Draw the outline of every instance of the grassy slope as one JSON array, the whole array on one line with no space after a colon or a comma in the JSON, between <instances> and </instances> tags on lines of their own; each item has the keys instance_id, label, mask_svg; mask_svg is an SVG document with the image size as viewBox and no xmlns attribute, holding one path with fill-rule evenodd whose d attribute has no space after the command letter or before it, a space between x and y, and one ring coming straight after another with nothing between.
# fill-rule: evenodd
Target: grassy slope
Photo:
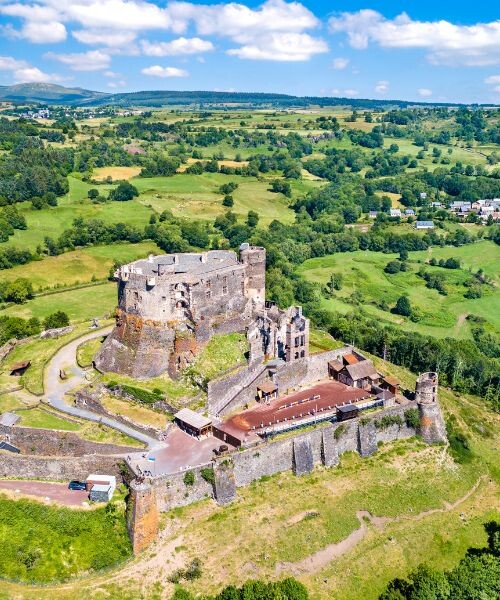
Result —
<instances>
[{"instance_id":1,"label":"grassy slope","mask_svg":"<svg viewBox=\"0 0 500 600\"><path fill-rule=\"evenodd\" d=\"M241 500L227 507L220 507L208 500L163 515L164 533L161 543L139 558L136 566L78 584L79 593L85 592L97 598L151 598L154 590L163 589L167 598L173 589L166 579L171 569L168 560L187 563L196 556L202 560L203 577L188 586L195 592L210 593L230 583L240 583L251 578L273 578L287 574L276 571L280 562L301 560L328 545L344 539L359 526L355 511L366 510L389 520L381 528L370 525L368 534L359 544L318 571L297 575L310 589L312 599L375 600L389 579L404 575L422 561L447 569L457 563L467 547L484 545L486 538L481 524L499 515L495 498L500 475L496 461L499 417L487 411L480 399L471 396L461 397L441 388L441 405L447 415L454 414L460 427L470 439L475 456L470 463L460 465L453 462L442 446L428 447L414 439L384 445L376 455L364 460L350 453L343 456L339 467L334 469L316 468L312 474L301 478L285 473L237 490ZM32 588L10 585L5 587L15 597L59 600L72 597L75 587ZM377 360L379 368L396 376L408 387L414 384L414 375L402 368ZM165 555L164 571L150 569L146 562ZM479 482L474 492L453 510L446 506L463 498ZM138 578L137 572L148 573L148 577ZM317 514L304 519L305 511ZM427 515L421 512L440 509ZM172 547L178 548L172 557Z\"/></svg>"},{"instance_id":2,"label":"grassy slope","mask_svg":"<svg viewBox=\"0 0 500 600\"><path fill-rule=\"evenodd\" d=\"M158 254L162 252L153 242L148 241L135 244L115 244L108 246L98 246L80 249L57 256L44 258L43 263L34 262L2 271L0 275L2 280L10 281L20 277L29 279L35 289L53 287L57 285L62 286L71 286L76 284L90 282L93 278L99 280L106 278L115 260L126 263L144 257L151 253Z\"/></svg>"},{"instance_id":3,"label":"grassy slope","mask_svg":"<svg viewBox=\"0 0 500 600\"><path fill-rule=\"evenodd\" d=\"M411 270L393 275L386 274L383 269L396 255L362 251L351 253L341 253L308 260L300 268L301 273L311 281L323 284L328 281L332 273L342 273L344 277L343 288L331 299L323 299L323 307L340 312L348 312L354 308L344 300L354 291L360 291L364 297L363 307L371 314L384 320L403 325L406 329L440 337L450 336L465 337L469 336L468 323L462 319L466 314L475 314L485 317L495 328L500 329L500 314L499 269L500 249L490 241L483 241L476 244L461 247L431 248L427 251L410 253ZM437 291L425 288L425 282L414 274L422 264L432 256L436 258L460 257L464 267L457 271L429 267L446 275L448 296L441 296ZM478 270L479 266L495 281L495 289L485 292L482 298L469 301L462 296L466 288L459 284L468 277L468 269ZM407 293L412 305L422 313L423 319L416 323L379 309L369 302L384 299L390 306L394 305L398 297Z\"/></svg>"}]
</instances>

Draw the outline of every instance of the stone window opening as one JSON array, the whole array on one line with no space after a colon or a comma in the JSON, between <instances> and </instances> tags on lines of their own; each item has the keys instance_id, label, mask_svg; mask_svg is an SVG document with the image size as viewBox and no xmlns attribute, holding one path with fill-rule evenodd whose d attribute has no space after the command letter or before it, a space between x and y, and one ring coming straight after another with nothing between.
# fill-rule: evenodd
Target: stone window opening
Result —
<instances>
[{"instance_id":1,"label":"stone window opening","mask_svg":"<svg viewBox=\"0 0 500 600\"><path fill-rule=\"evenodd\" d=\"M228 292L228 280L227 276L224 276L222 282L222 292L225 296Z\"/></svg>"},{"instance_id":2,"label":"stone window opening","mask_svg":"<svg viewBox=\"0 0 500 600\"><path fill-rule=\"evenodd\" d=\"M211 297L211 290L209 289L207 289L205 293L205 295L206 299L210 299Z\"/></svg>"},{"instance_id":3,"label":"stone window opening","mask_svg":"<svg viewBox=\"0 0 500 600\"><path fill-rule=\"evenodd\" d=\"M302 350L300 354L301 357L305 357L305 350Z\"/></svg>"}]
</instances>

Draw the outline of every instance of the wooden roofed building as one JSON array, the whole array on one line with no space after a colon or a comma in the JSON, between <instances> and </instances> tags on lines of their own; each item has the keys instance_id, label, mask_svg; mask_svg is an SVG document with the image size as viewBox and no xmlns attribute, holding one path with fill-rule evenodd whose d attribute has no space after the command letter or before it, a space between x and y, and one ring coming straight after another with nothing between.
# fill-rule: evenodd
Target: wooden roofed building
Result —
<instances>
[{"instance_id":1,"label":"wooden roofed building","mask_svg":"<svg viewBox=\"0 0 500 600\"><path fill-rule=\"evenodd\" d=\"M362 388L364 389L369 388L373 385L378 385L381 379L380 375L377 371L372 361L367 359L351 364L347 364L338 375L338 380L348 386Z\"/></svg>"},{"instance_id":2,"label":"wooden roofed building","mask_svg":"<svg viewBox=\"0 0 500 600\"><path fill-rule=\"evenodd\" d=\"M212 432L212 420L188 408L184 408L177 412L174 416L175 421L180 428L187 433L196 437L209 436Z\"/></svg>"}]
</instances>

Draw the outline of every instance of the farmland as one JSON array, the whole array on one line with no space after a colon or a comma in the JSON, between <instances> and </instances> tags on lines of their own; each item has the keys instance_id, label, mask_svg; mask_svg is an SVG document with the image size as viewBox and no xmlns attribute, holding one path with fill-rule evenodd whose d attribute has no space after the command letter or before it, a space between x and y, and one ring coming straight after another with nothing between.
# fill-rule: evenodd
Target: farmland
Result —
<instances>
[{"instance_id":1,"label":"farmland","mask_svg":"<svg viewBox=\"0 0 500 600\"><path fill-rule=\"evenodd\" d=\"M376 318L390 322L409 330L440 337L470 337L469 327L466 318L470 314L482 316L496 332L500 331L500 273L498 267L500 263L500 250L494 243L483 241L476 244L459 248L431 248L424 252L410 252L408 271L392 274L385 273L384 269L389 261L397 259L399 255L362 251L332 255L307 261L298 269L311 282L325 285L333 274L341 274L343 278L343 289L330 298L322 298L324 308L344 313L353 310L352 295L355 291L361 296L357 304ZM445 272L445 280L448 292L445 297L436 290L425 287L425 281L417 276L418 269L433 257L437 259L455 257L461 260L463 269ZM489 290L480 298L467 300L464 296L463 282L469 278L471 270L476 270L480 265L493 282ZM407 295L412 305L422 315L417 323L378 308L377 301L384 300L391 308L401 295ZM430 267L434 271L446 271L437 267Z\"/></svg>"}]
</instances>

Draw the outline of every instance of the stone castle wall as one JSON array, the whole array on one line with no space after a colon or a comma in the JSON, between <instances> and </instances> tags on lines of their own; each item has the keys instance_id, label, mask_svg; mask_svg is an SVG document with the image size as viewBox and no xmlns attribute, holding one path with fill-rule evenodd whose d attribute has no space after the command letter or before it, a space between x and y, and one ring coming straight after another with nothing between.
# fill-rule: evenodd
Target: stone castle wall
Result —
<instances>
[{"instance_id":1,"label":"stone castle wall","mask_svg":"<svg viewBox=\"0 0 500 600\"><path fill-rule=\"evenodd\" d=\"M7 427L0 425L0 440L6 440L21 450L21 454L54 457L80 457L88 455L123 455L139 451L137 447L130 447L89 441L81 438L74 432L58 431L53 430L23 427Z\"/></svg>"},{"instance_id":2,"label":"stone castle wall","mask_svg":"<svg viewBox=\"0 0 500 600\"><path fill-rule=\"evenodd\" d=\"M156 488L159 511L167 511L178 506L184 506L203 499L215 497L219 501L218 494L222 494L222 504L230 494L233 480L235 488L248 485L264 476L270 476L287 471L293 471L299 475L309 471L315 465L333 466L338 463L338 457L348 451L358 452L363 457L371 455L377 451L378 444L411 437L417 434L415 429L406 425L405 414L407 410L417 408L415 401L377 413L370 417L326 425L303 433L273 441L263 442L256 446L217 459L215 467L215 488L201 477L201 469L213 466L213 462L193 470L195 477L194 485L189 486L184 483L184 472L166 476L153 480L153 484ZM375 421L379 421L386 416L399 416L404 424L393 424L380 428L375 427ZM218 463L231 465L232 474L226 469L217 469Z\"/></svg>"},{"instance_id":3,"label":"stone castle wall","mask_svg":"<svg viewBox=\"0 0 500 600\"><path fill-rule=\"evenodd\" d=\"M257 393L257 387L262 383L270 378L269 369L274 370L270 367L266 370L264 363L256 363L250 370L243 368L238 371L227 375L219 379L210 381L208 385L207 403L208 413L224 415L255 400ZM282 364L271 378L278 385L279 393L284 394L288 390L301 386L309 385L318 381L328 378L328 362L338 358L352 351L350 347L346 346L341 348L315 354ZM220 399L227 396L229 390L236 390L235 395L227 405L219 412ZM255 378L251 377L251 373L260 374ZM249 385L244 384L250 380ZM237 390L244 385L243 389Z\"/></svg>"},{"instance_id":4,"label":"stone castle wall","mask_svg":"<svg viewBox=\"0 0 500 600\"><path fill-rule=\"evenodd\" d=\"M121 478L121 470L120 465L124 464L121 457L96 455L77 457L47 457L16 455L6 451L0 451L0 477L5 478L30 479L54 481L68 481L74 479L85 480L90 473L115 475L117 478Z\"/></svg>"}]
</instances>

